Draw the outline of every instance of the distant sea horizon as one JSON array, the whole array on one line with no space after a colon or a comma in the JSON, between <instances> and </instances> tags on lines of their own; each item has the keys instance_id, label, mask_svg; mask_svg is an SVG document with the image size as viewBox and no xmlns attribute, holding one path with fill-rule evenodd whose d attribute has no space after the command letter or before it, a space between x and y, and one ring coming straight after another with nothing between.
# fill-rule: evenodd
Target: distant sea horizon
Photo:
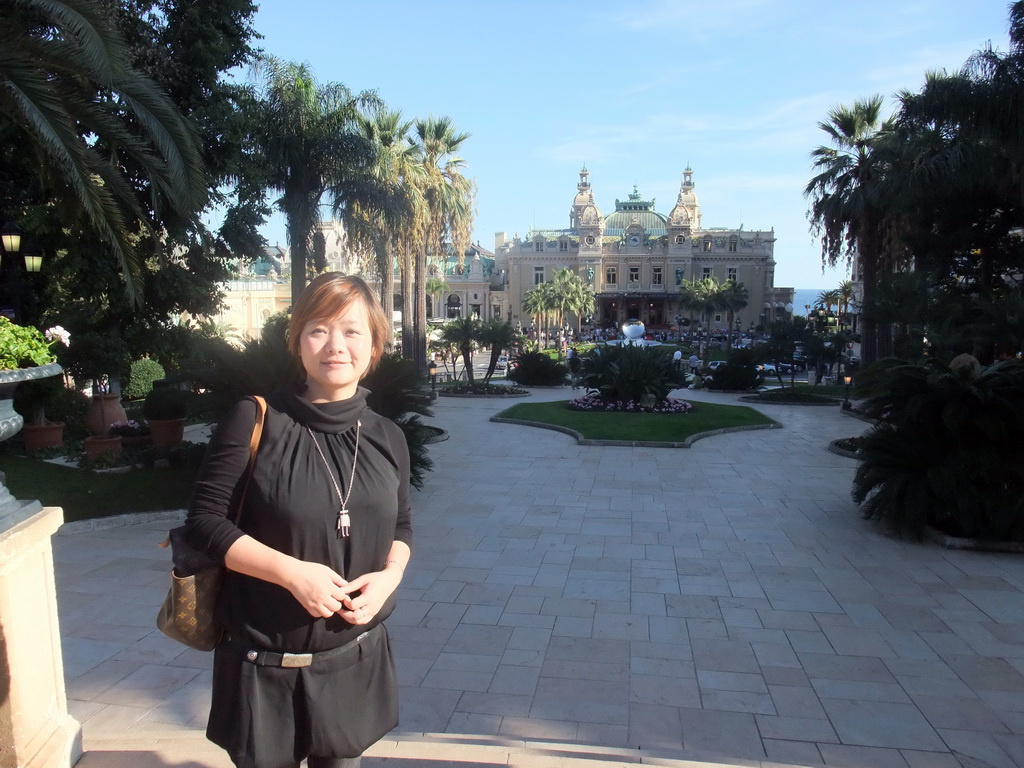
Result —
<instances>
[{"instance_id":1,"label":"distant sea horizon","mask_svg":"<svg viewBox=\"0 0 1024 768\"><path fill-rule=\"evenodd\" d=\"M802 315L806 313L805 306L808 305L814 306L818 295L824 291L831 290L828 288L800 288L795 289L793 305L793 314Z\"/></svg>"}]
</instances>

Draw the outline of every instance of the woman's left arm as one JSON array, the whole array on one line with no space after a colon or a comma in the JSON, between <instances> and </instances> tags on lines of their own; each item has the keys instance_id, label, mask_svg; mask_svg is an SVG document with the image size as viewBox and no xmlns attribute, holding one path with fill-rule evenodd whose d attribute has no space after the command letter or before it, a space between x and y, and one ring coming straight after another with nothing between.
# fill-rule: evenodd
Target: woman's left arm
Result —
<instances>
[{"instance_id":1,"label":"woman's left arm","mask_svg":"<svg viewBox=\"0 0 1024 768\"><path fill-rule=\"evenodd\" d=\"M343 605L337 614L351 624L359 625L371 622L400 584L411 555L411 549L405 542L396 540L392 544L387 557L380 570L364 574L350 581L342 590L349 594L342 601ZM355 597L350 596L358 591Z\"/></svg>"}]
</instances>

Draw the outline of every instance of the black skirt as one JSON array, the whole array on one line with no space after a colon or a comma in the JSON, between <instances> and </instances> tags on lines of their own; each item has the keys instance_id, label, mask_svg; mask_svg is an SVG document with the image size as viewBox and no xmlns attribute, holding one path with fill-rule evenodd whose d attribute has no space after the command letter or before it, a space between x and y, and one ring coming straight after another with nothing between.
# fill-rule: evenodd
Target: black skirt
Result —
<instances>
[{"instance_id":1,"label":"black skirt","mask_svg":"<svg viewBox=\"0 0 1024 768\"><path fill-rule=\"evenodd\" d=\"M341 758L356 757L398 724L397 680L387 632L382 623L367 632L361 639L348 643L341 652L307 667L293 668L262 666L246 660L247 647L225 640L215 651L211 710L207 730L207 738L225 749L238 768L285 768L311 756Z\"/></svg>"}]
</instances>

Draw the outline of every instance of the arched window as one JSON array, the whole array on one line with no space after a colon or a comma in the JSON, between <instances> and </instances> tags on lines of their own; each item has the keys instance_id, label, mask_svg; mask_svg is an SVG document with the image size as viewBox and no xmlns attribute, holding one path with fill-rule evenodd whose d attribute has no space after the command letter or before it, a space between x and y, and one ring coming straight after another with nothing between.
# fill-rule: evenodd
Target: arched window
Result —
<instances>
[{"instance_id":1,"label":"arched window","mask_svg":"<svg viewBox=\"0 0 1024 768\"><path fill-rule=\"evenodd\" d=\"M457 318L462 316L462 310L461 299L457 294L453 294L448 297L447 304L447 318Z\"/></svg>"}]
</instances>

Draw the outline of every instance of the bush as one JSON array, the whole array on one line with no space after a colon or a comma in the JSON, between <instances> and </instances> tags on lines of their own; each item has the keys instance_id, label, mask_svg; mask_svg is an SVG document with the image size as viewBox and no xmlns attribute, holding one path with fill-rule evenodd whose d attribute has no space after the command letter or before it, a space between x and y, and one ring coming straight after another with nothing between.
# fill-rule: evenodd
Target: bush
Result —
<instances>
[{"instance_id":1,"label":"bush","mask_svg":"<svg viewBox=\"0 0 1024 768\"><path fill-rule=\"evenodd\" d=\"M545 354L537 352L526 352L514 358L515 367L507 373L506 378L518 384L526 386L559 386L564 384L569 371L565 365L554 360Z\"/></svg>"},{"instance_id":2,"label":"bush","mask_svg":"<svg viewBox=\"0 0 1024 768\"><path fill-rule=\"evenodd\" d=\"M49 420L65 422L65 439L72 438L83 438L89 433L85 423L86 414L90 404L90 398L77 390L61 386L47 406L46 415Z\"/></svg>"},{"instance_id":3,"label":"bush","mask_svg":"<svg viewBox=\"0 0 1024 768\"><path fill-rule=\"evenodd\" d=\"M861 504L864 518L882 520L899 533L920 538L928 525L954 536L1000 541L1024 541L1024 440L1024 365L1019 361L1003 361L983 369L973 357L962 355L947 366L934 359L912 365L889 362L874 365L858 383L858 394L864 397L864 412L880 423L862 439L853 489L854 500Z\"/></svg>"},{"instance_id":4,"label":"bush","mask_svg":"<svg viewBox=\"0 0 1024 768\"><path fill-rule=\"evenodd\" d=\"M153 381L165 378L165 370L159 363L148 358L144 358L135 361L131 364L128 383L123 390L124 397L130 400L135 400L145 398L153 388Z\"/></svg>"},{"instance_id":5,"label":"bush","mask_svg":"<svg viewBox=\"0 0 1024 768\"><path fill-rule=\"evenodd\" d=\"M706 386L710 389L747 391L755 388L762 383L762 378L755 364L753 351L748 349L738 349L733 351L725 363L716 368L712 376L706 380Z\"/></svg>"},{"instance_id":6,"label":"bush","mask_svg":"<svg viewBox=\"0 0 1024 768\"><path fill-rule=\"evenodd\" d=\"M420 415L431 416L429 394L421 388L422 379L412 361L402 357L400 353L391 353L383 355L377 366L360 384L371 392L367 397L367 405L379 414L394 421L404 432L410 455L410 483L417 488L421 488L425 473L432 469L433 463L429 457L426 441L430 433L420 419Z\"/></svg>"},{"instance_id":7,"label":"bush","mask_svg":"<svg viewBox=\"0 0 1024 768\"><path fill-rule=\"evenodd\" d=\"M640 404L646 396L653 396L655 403L664 403L670 391L685 382L685 375L675 370L671 354L666 348L626 345L609 345L592 351L582 358L581 373L581 385L590 392L598 393L604 400L633 404Z\"/></svg>"}]
</instances>

